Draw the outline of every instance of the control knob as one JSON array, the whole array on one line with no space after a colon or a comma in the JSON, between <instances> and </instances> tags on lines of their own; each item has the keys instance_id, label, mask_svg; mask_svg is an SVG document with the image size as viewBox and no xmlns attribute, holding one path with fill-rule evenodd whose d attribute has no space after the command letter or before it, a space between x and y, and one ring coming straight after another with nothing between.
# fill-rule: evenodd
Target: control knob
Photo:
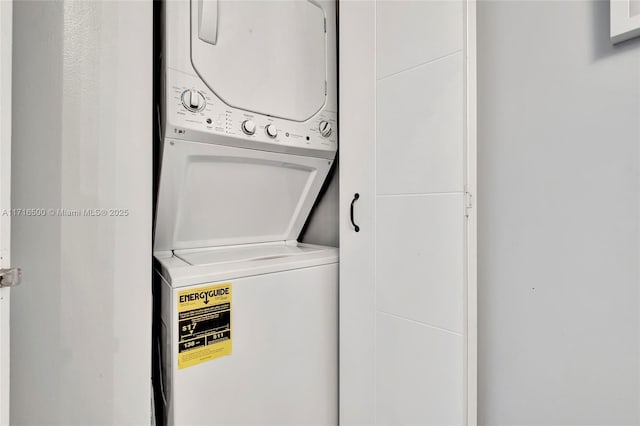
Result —
<instances>
[{"instance_id":1,"label":"control knob","mask_svg":"<svg viewBox=\"0 0 640 426\"><path fill-rule=\"evenodd\" d=\"M245 120L244 122L243 120L241 127L243 132L248 135L252 135L255 134L256 128L255 122L252 120Z\"/></svg>"},{"instance_id":2,"label":"control knob","mask_svg":"<svg viewBox=\"0 0 640 426\"><path fill-rule=\"evenodd\" d=\"M332 127L331 123L328 122L324 120L320 122L319 127L319 131L322 136L326 138L330 136L332 133Z\"/></svg>"},{"instance_id":3,"label":"control knob","mask_svg":"<svg viewBox=\"0 0 640 426\"><path fill-rule=\"evenodd\" d=\"M276 126L273 124L269 124L265 127L265 131L268 136L272 138L274 138L277 136L278 132Z\"/></svg>"},{"instance_id":4,"label":"control knob","mask_svg":"<svg viewBox=\"0 0 640 426\"><path fill-rule=\"evenodd\" d=\"M206 102L204 96L196 90L185 90L182 95L182 102L185 108L192 112L196 112L200 111L205 108Z\"/></svg>"}]
</instances>

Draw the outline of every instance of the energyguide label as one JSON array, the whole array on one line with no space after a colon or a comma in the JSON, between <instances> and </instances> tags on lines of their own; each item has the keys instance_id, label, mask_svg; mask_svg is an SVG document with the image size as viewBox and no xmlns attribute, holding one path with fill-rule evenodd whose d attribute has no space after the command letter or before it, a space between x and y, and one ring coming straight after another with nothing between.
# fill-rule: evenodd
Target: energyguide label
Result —
<instances>
[{"instance_id":1,"label":"energyguide label","mask_svg":"<svg viewBox=\"0 0 640 426\"><path fill-rule=\"evenodd\" d=\"M178 369L194 366L232 353L231 323L232 295L232 283L225 283L217 285L207 286L178 292L177 308L178 314Z\"/></svg>"}]
</instances>

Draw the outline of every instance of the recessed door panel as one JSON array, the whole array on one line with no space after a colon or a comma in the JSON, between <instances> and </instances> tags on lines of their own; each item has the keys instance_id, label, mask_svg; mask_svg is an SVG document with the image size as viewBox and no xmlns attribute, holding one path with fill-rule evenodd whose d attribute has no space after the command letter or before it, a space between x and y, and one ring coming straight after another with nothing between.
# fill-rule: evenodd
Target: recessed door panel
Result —
<instances>
[{"instance_id":1,"label":"recessed door panel","mask_svg":"<svg viewBox=\"0 0 640 426\"><path fill-rule=\"evenodd\" d=\"M326 53L325 12L319 4L304 0L281 0L271 1L191 0L191 57L193 66L208 87L229 106L254 112L297 121L305 121L321 109L325 102L326 94Z\"/></svg>"}]
</instances>

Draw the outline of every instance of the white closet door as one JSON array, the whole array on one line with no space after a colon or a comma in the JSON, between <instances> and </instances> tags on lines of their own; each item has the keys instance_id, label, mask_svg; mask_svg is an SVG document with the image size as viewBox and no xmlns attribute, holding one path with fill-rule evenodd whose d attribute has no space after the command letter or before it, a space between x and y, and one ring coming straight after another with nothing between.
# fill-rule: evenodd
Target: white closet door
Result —
<instances>
[{"instance_id":1,"label":"white closet door","mask_svg":"<svg viewBox=\"0 0 640 426\"><path fill-rule=\"evenodd\" d=\"M344 1L340 3L339 34L341 205L340 239L341 261L340 284L340 420L342 425L442 425L475 423L475 215L470 203L475 184L475 98L474 89L475 3L460 1Z\"/></svg>"},{"instance_id":2,"label":"white closet door","mask_svg":"<svg viewBox=\"0 0 640 426\"><path fill-rule=\"evenodd\" d=\"M6 212L10 212L11 202L10 192L11 186L11 116L12 48L12 35L13 1L2 0L0 4L0 267L4 270L10 267L10 241L11 215ZM10 287L2 287L0 291L0 425L9 425L10 396Z\"/></svg>"}]
</instances>

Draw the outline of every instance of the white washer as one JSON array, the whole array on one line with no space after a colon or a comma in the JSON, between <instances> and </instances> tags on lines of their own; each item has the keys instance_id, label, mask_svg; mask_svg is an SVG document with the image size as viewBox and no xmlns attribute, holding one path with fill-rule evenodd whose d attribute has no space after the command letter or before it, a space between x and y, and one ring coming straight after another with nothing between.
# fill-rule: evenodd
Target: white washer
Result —
<instances>
[{"instance_id":1,"label":"white washer","mask_svg":"<svg viewBox=\"0 0 640 426\"><path fill-rule=\"evenodd\" d=\"M163 9L163 93L160 113L162 148L154 243L155 269L161 285L163 390L167 424L184 425L323 425L338 424L338 332L337 319L338 251L334 248L301 244L296 241L334 160L337 148L336 125L335 2L327 1L286 0L282 1L185 0L165 2Z\"/></svg>"},{"instance_id":2,"label":"white washer","mask_svg":"<svg viewBox=\"0 0 640 426\"><path fill-rule=\"evenodd\" d=\"M165 364L163 377L167 423L173 425L326 425L338 424L337 367L337 299L338 249L305 245L267 244L241 248L217 248L156 257L163 277L162 294L162 356ZM209 360L184 368L178 366L178 356L182 346L192 340L185 339L180 343L180 327L185 325L185 320L179 321L178 305L180 292L191 292L219 284L231 284L231 354Z\"/></svg>"}]
</instances>

